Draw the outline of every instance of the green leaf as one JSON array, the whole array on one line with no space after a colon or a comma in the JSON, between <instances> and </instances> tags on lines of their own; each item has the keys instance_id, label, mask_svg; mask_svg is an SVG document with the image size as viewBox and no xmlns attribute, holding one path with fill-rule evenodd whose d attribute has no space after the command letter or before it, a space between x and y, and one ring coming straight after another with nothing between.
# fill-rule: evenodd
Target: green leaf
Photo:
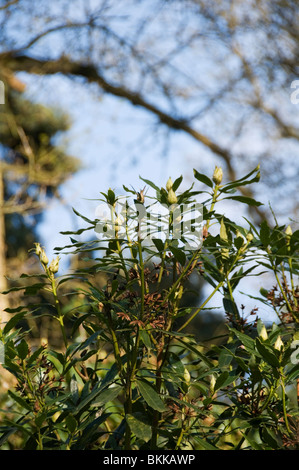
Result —
<instances>
[{"instance_id":1,"label":"green leaf","mask_svg":"<svg viewBox=\"0 0 299 470\"><path fill-rule=\"evenodd\" d=\"M261 430L260 434L264 442L270 446L272 450L273 449L277 449L278 448L278 444L274 434L271 430L266 428L267 427L263 427Z\"/></svg>"},{"instance_id":2,"label":"green leaf","mask_svg":"<svg viewBox=\"0 0 299 470\"><path fill-rule=\"evenodd\" d=\"M222 188L221 187L221 192L227 192L233 189L238 187L248 185L257 182L259 182L260 178L260 173L258 170L259 168L257 167L248 174L242 178L231 183L229 183ZM250 180L248 180L249 177L253 175L256 171L258 171L256 175Z\"/></svg>"},{"instance_id":3,"label":"green leaf","mask_svg":"<svg viewBox=\"0 0 299 470\"><path fill-rule=\"evenodd\" d=\"M211 444L205 440L197 436L192 436L196 443L197 442L203 450L219 450L219 449Z\"/></svg>"},{"instance_id":4,"label":"green leaf","mask_svg":"<svg viewBox=\"0 0 299 470\"><path fill-rule=\"evenodd\" d=\"M65 420L66 424L68 430L71 434L75 432L76 429L78 424L76 419L72 414L68 414Z\"/></svg>"},{"instance_id":5,"label":"green leaf","mask_svg":"<svg viewBox=\"0 0 299 470\"><path fill-rule=\"evenodd\" d=\"M158 411L163 412L169 410L165 406L163 402L158 394L150 383L146 381L141 379L137 379L137 386L140 393L148 405L152 408Z\"/></svg>"},{"instance_id":6,"label":"green leaf","mask_svg":"<svg viewBox=\"0 0 299 470\"><path fill-rule=\"evenodd\" d=\"M172 187L173 191L176 191L180 185L183 179L183 176L181 176L175 180Z\"/></svg>"},{"instance_id":7,"label":"green leaf","mask_svg":"<svg viewBox=\"0 0 299 470\"><path fill-rule=\"evenodd\" d=\"M136 195L136 192L135 191L130 189L124 185L123 186L124 190L127 192L129 192L135 195Z\"/></svg>"},{"instance_id":8,"label":"green leaf","mask_svg":"<svg viewBox=\"0 0 299 470\"><path fill-rule=\"evenodd\" d=\"M256 353L255 348L255 343L253 339L247 335L243 333L242 333L237 330L233 328L229 328L241 342L244 346L246 350L247 350L251 353Z\"/></svg>"},{"instance_id":9,"label":"green leaf","mask_svg":"<svg viewBox=\"0 0 299 470\"><path fill-rule=\"evenodd\" d=\"M194 175L197 180L203 183L211 188L213 188L213 183L211 179L205 175L200 173L195 169L194 170Z\"/></svg>"},{"instance_id":10,"label":"green leaf","mask_svg":"<svg viewBox=\"0 0 299 470\"><path fill-rule=\"evenodd\" d=\"M177 261L183 266L185 265L186 261L186 256L183 250L176 248L172 246L171 248L170 246L170 250L173 254Z\"/></svg>"},{"instance_id":11,"label":"green leaf","mask_svg":"<svg viewBox=\"0 0 299 470\"><path fill-rule=\"evenodd\" d=\"M156 247L159 252L159 253L163 253L164 249L164 242L160 239L152 239L152 240Z\"/></svg>"},{"instance_id":12,"label":"green leaf","mask_svg":"<svg viewBox=\"0 0 299 470\"><path fill-rule=\"evenodd\" d=\"M115 386L107 389L106 389L99 394L96 399L93 403L93 405L100 406L114 400L120 394L124 387L120 386Z\"/></svg>"},{"instance_id":13,"label":"green leaf","mask_svg":"<svg viewBox=\"0 0 299 470\"><path fill-rule=\"evenodd\" d=\"M268 245L270 241L270 229L267 223L267 221L263 221L261 224L260 235L260 239L264 247L268 246Z\"/></svg>"},{"instance_id":14,"label":"green leaf","mask_svg":"<svg viewBox=\"0 0 299 470\"><path fill-rule=\"evenodd\" d=\"M6 334L12 329L14 328L19 321L23 318L25 313L24 312L20 312L13 316L6 324L3 330L3 333Z\"/></svg>"},{"instance_id":15,"label":"green leaf","mask_svg":"<svg viewBox=\"0 0 299 470\"><path fill-rule=\"evenodd\" d=\"M41 428L42 425L46 419L47 416L46 413L42 413L38 414L35 418L35 423L38 428Z\"/></svg>"},{"instance_id":16,"label":"green leaf","mask_svg":"<svg viewBox=\"0 0 299 470\"><path fill-rule=\"evenodd\" d=\"M143 181L158 192L160 193L160 191L159 187L156 186L152 181L145 179L140 176L140 179Z\"/></svg>"},{"instance_id":17,"label":"green leaf","mask_svg":"<svg viewBox=\"0 0 299 470\"><path fill-rule=\"evenodd\" d=\"M220 389L227 379L229 375L229 372L227 371L225 371L217 378L214 389L216 391Z\"/></svg>"},{"instance_id":18,"label":"green leaf","mask_svg":"<svg viewBox=\"0 0 299 470\"><path fill-rule=\"evenodd\" d=\"M32 411L31 406L21 397L10 390L8 390L8 393L13 400L14 400L23 408L29 411Z\"/></svg>"},{"instance_id":19,"label":"green leaf","mask_svg":"<svg viewBox=\"0 0 299 470\"><path fill-rule=\"evenodd\" d=\"M91 220L81 214L73 208L72 207L73 212L78 216L84 220L84 221L93 225L94 225L94 221ZM74 234L77 232L70 232Z\"/></svg>"},{"instance_id":20,"label":"green leaf","mask_svg":"<svg viewBox=\"0 0 299 470\"><path fill-rule=\"evenodd\" d=\"M239 313L238 308L235 302L228 298L224 297L223 298L223 305L225 312L226 312L232 315L236 318L240 317L239 316Z\"/></svg>"},{"instance_id":21,"label":"green leaf","mask_svg":"<svg viewBox=\"0 0 299 470\"><path fill-rule=\"evenodd\" d=\"M140 338L143 343L147 348L147 349L151 349L152 346L150 337L148 333L145 329L140 329L139 331L140 335Z\"/></svg>"},{"instance_id":22,"label":"green leaf","mask_svg":"<svg viewBox=\"0 0 299 470\"><path fill-rule=\"evenodd\" d=\"M256 338L255 342L257 350L261 355L265 362L269 363L272 367L279 367L280 365L279 361L275 354L271 349L261 342L259 338Z\"/></svg>"},{"instance_id":23,"label":"green leaf","mask_svg":"<svg viewBox=\"0 0 299 470\"><path fill-rule=\"evenodd\" d=\"M34 362L40 354L44 351L44 347L42 346L40 346L29 358L27 361L27 367L28 367L34 363Z\"/></svg>"},{"instance_id":24,"label":"green leaf","mask_svg":"<svg viewBox=\"0 0 299 470\"><path fill-rule=\"evenodd\" d=\"M238 201L242 203L246 204L250 206L260 206L264 204L260 202L255 200L255 199L245 196L229 196L231 197L226 197L222 199L224 200L229 199Z\"/></svg>"},{"instance_id":25,"label":"green leaf","mask_svg":"<svg viewBox=\"0 0 299 470\"><path fill-rule=\"evenodd\" d=\"M115 204L116 198L115 194L113 190L109 188L107 195L107 202L111 205Z\"/></svg>"},{"instance_id":26,"label":"green leaf","mask_svg":"<svg viewBox=\"0 0 299 470\"><path fill-rule=\"evenodd\" d=\"M22 339L19 344L18 344L16 348L17 350L18 355L20 359L24 360L28 354L29 350L28 345L24 339Z\"/></svg>"},{"instance_id":27,"label":"green leaf","mask_svg":"<svg viewBox=\"0 0 299 470\"><path fill-rule=\"evenodd\" d=\"M268 297L268 290L262 287L261 287L259 291L262 296L266 298Z\"/></svg>"},{"instance_id":28,"label":"green leaf","mask_svg":"<svg viewBox=\"0 0 299 470\"><path fill-rule=\"evenodd\" d=\"M131 432L135 434L137 438L139 438L146 442L147 442L151 439L152 435L152 431L150 425L146 423L147 417L145 416L140 412L136 412L136 413L126 415L126 420L130 428Z\"/></svg>"},{"instance_id":29,"label":"green leaf","mask_svg":"<svg viewBox=\"0 0 299 470\"><path fill-rule=\"evenodd\" d=\"M221 240L226 241L224 242L228 242L228 238L226 229L223 218L221 219L220 230L220 236Z\"/></svg>"},{"instance_id":30,"label":"green leaf","mask_svg":"<svg viewBox=\"0 0 299 470\"><path fill-rule=\"evenodd\" d=\"M239 250L243 245L244 243L244 239L240 236L235 238L234 243L235 247Z\"/></svg>"}]
</instances>

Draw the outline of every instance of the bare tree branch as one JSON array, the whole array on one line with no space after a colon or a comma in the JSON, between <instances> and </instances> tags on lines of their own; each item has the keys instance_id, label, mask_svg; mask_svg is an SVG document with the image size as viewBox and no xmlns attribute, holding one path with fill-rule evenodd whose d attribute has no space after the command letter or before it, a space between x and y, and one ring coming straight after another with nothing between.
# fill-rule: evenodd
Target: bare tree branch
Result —
<instances>
[{"instance_id":1,"label":"bare tree branch","mask_svg":"<svg viewBox=\"0 0 299 470\"><path fill-rule=\"evenodd\" d=\"M85 78L91 83L96 83L108 94L125 99L132 104L148 111L159 119L159 121L174 130L184 132L203 145L213 153L220 157L226 164L228 175L231 180L235 180L237 177L232 161L233 157L229 150L219 145L204 134L193 128L186 119L174 117L148 101L140 94L132 91L123 86L113 84L108 82L93 65L87 65L72 61L68 58L64 56L56 60L43 60L24 55L18 55L7 53L0 55L0 61L6 64L13 72L24 71L35 74L49 75L60 73L71 76L80 76ZM246 188L240 187L240 191L247 196L252 196L252 193ZM265 219L265 214L257 207L255 209L260 219Z\"/></svg>"}]
</instances>

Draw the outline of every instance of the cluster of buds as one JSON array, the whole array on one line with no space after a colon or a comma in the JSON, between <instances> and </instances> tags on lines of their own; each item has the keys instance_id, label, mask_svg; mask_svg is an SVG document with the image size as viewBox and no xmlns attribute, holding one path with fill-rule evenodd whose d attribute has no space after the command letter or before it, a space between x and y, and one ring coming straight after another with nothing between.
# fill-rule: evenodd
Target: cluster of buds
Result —
<instances>
[{"instance_id":1,"label":"cluster of buds","mask_svg":"<svg viewBox=\"0 0 299 470\"><path fill-rule=\"evenodd\" d=\"M40 246L40 243L35 243L36 249L35 247L35 252L36 254L39 258L41 263L44 267L47 266L49 261L44 249Z\"/></svg>"},{"instance_id":2,"label":"cluster of buds","mask_svg":"<svg viewBox=\"0 0 299 470\"><path fill-rule=\"evenodd\" d=\"M166 184L166 189L168 192L167 200L169 204L176 204L177 202L177 197L173 189L173 183L170 177L169 178Z\"/></svg>"},{"instance_id":3,"label":"cluster of buds","mask_svg":"<svg viewBox=\"0 0 299 470\"><path fill-rule=\"evenodd\" d=\"M59 259L58 255L55 259L54 258L48 266L49 260L45 252L44 248L41 247L40 243L35 243L35 254L38 256L41 263L45 271L53 275L58 272L59 266Z\"/></svg>"}]
</instances>

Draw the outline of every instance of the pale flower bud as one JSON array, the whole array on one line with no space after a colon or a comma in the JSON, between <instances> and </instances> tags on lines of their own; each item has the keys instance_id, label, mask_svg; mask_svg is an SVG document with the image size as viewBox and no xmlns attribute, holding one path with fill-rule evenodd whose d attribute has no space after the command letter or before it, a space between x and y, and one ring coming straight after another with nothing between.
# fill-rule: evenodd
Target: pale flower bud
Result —
<instances>
[{"instance_id":1,"label":"pale flower bud","mask_svg":"<svg viewBox=\"0 0 299 470\"><path fill-rule=\"evenodd\" d=\"M246 240L250 243L253 239L254 238L253 234L249 232L246 236Z\"/></svg>"},{"instance_id":2,"label":"pale flower bud","mask_svg":"<svg viewBox=\"0 0 299 470\"><path fill-rule=\"evenodd\" d=\"M268 338L267 330L266 329L265 325L263 325L259 334L259 336L262 340L266 341Z\"/></svg>"},{"instance_id":3,"label":"pale flower bud","mask_svg":"<svg viewBox=\"0 0 299 470\"><path fill-rule=\"evenodd\" d=\"M220 185L222 181L223 176L223 172L221 167L217 167L216 165L213 176L213 181L216 185Z\"/></svg>"},{"instance_id":4,"label":"pale flower bud","mask_svg":"<svg viewBox=\"0 0 299 470\"><path fill-rule=\"evenodd\" d=\"M169 204L176 204L177 202L177 197L174 191L172 190L174 189L170 189L168 193L168 195L167 199Z\"/></svg>"},{"instance_id":5,"label":"pale flower bud","mask_svg":"<svg viewBox=\"0 0 299 470\"><path fill-rule=\"evenodd\" d=\"M171 179L171 178L170 176L166 184L166 190L169 191L170 191L171 188L172 190L173 183Z\"/></svg>"},{"instance_id":6,"label":"pale flower bud","mask_svg":"<svg viewBox=\"0 0 299 470\"><path fill-rule=\"evenodd\" d=\"M191 377L189 372L185 367L184 372L184 379L187 385L189 385L191 380Z\"/></svg>"},{"instance_id":7,"label":"pale flower bud","mask_svg":"<svg viewBox=\"0 0 299 470\"><path fill-rule=\"evenodd\" d=\"M284 345L282 341L280 336L278 336L274 345L274 348L279 351L281 351Z\"/></svg>"},{"instance_id":8,"label":"pale flower bud","mask_svg":"<svg viewBox=\"0 0 299 470\"><path fill-rule=\"evenodd\" d=\"M292 236L293 233L290 225L289 224L285 231L285 233L288 237Z\"/></svg>"},{"instance_id":9,"label":"pale flower bud","mask_svg":"<svg viewBox=\"0 0 299 470\"><path fill-rule=\"evenodd\" d=\"M42 247L41 249L40 243L35 243L35 252L37 256L40 256L42 252Z\"/></svg>"},{"instance_id":10,"label":"pale flower bud","mask_svg":"<svg viewBox=\"0 0 299 470\"><path fill-rule=\"evenodd\" d=\"M47 256L44 250L45 249L41 249L41 252L39 256L40 258L40 260L43 265L47 265L49 261Z\"/></svg>"},{"instance_id":11,"label":"pale flower bud","mask_svg":"<svg viewBox=\"0 0 299 470\"><path fill-rule=\"evenodd\" d=\"M49 269L53 274L58 272L59 266L59 257L57 256L56 258L52 260L49 266Z\"/></svg>"},{"instance_id":12,"label":"pale flower bud","mask_svg":"<svg viewBox=\"0 0 299 470\"><path fill-rule=\"evenodd\" d=\"M216 383L216 379L215 375L212 375L210 381L210 392L212 396L214 393Z\"/></svg>"}]
</instances>

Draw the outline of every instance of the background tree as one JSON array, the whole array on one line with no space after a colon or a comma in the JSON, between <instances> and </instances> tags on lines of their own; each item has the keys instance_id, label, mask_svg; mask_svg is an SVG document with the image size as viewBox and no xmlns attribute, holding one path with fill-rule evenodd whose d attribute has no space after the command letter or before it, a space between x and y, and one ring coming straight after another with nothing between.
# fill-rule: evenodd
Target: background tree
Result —
<instances>
[{"instance_id":1,"label":"background tree","mask_svg":"<svg viewBox=\"0 0 299 470\"><path fill-rule=\"evenodd\" d=\"M29 101L22 93L20 81L16 87L16 80L5 80L5 73L3 79L6 86L6 100L5 105L1 107L0 124L1 163L0 168L0 241L1 291L6 290L6 276L17 277L21 275L25 268L24 264L28 258L28 251L38 239L36 228L48 203L49 199L59 195L58 189L63 182L78 169L78 160L66 154L64 150L55 143L55 136L68 128L69 122L66 116L59 112ZM1 295L1 311L7 306L5 296ZM3 312L2 321L6 321L7 317Z\"/></svg>"}]
</instances>

